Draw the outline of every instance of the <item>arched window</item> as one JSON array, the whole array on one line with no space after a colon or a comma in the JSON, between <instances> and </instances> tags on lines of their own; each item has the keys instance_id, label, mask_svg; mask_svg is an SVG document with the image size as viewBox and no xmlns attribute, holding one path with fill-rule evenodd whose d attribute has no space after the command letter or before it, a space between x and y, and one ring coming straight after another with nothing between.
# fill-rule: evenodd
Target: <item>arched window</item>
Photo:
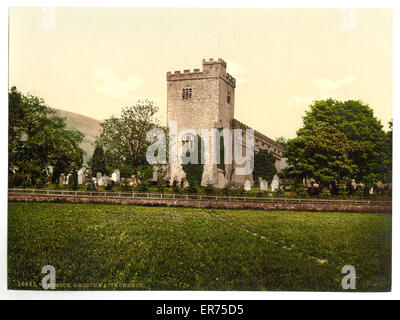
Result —
<instances>
[{"instance_id":1,"label":"arched window","mask_svg":"<svg viewBox=\"0 0 400 320\"><path fill-rule=\"evenodd\" d=\"M189 133L188 133L184 135L182 139L182 147L183 153L190 152L194 149L195 145L195 137L193 134Z\"/></svg>"}]
</instances>

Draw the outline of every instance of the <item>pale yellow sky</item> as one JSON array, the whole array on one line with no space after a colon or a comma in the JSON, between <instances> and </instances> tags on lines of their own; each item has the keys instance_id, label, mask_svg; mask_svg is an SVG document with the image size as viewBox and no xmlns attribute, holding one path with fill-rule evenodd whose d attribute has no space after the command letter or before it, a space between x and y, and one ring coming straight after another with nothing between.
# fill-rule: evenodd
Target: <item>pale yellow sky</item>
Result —
<instances>
[{"instance_id":1,"label":"pale yellow sky","mask_svg":"<svg viewBox=\"0 0 400 320\"><path fill-rule=\"evenodd\" d=\"M302 117L312 100L331 97L338 99L358 99L368 103L385 126L392 117L392 11L388 9L357 9L353 11L337 9L205 9L115 8L57 8L53 11L45 8L11 8L10 13L9 65L9 85L15 85L23 92L30 92L44 98L49 106L83 114L98 119L118 115L122 107L132 104L139 99L147 98L155 101L161 109L158 118L165 124L166 119L166 71L201 68L202 58L223 58L227 63L227 71L237 79L235 110L235 118L273 138L280 136L292 138L302 123Z\"/></svg>"}]
</instances>

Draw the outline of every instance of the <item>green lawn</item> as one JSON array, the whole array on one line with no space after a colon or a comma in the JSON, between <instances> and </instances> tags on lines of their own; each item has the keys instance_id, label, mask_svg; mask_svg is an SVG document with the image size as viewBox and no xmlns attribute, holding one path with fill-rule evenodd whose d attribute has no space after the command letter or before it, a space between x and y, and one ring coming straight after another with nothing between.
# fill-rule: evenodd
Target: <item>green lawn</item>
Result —
<instances>
[{"instance_id":1,"label":"green lawn","mask_svg":"<svg viewBox=\"0 0 400 320\"><path fill-rule=\"evenodd\" d=\"M357 273L357 291L388 291L391 286L391 214L293 212L250 210L223 210L133 206L125 205L9 202L8 282L10 289L40 289L42 267L49 264L55 266L57 283L75 285L77 289L97 289L93 284L109 285L106 289L114 288L110 283L118 283L118 289L153 290L300 290L341 291L342 269L343 265L354 265Z\"/></svg>"}]
</instances>

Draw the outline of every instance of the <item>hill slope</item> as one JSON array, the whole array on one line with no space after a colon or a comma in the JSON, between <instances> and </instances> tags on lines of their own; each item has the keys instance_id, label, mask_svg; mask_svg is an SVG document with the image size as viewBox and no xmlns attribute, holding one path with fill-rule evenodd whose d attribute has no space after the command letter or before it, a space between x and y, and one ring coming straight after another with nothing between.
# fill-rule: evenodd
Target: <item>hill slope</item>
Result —
<instances>
[{"instance_id":1,"label":"hill slope","mask_svg":"<svg viewBox=\"0 0 400 320\"><path fill-rule=\"evenodd\" d=\"M79 131L84 134L84 138L80 146L87 153L84 156L84 163L86 163L93 153L94 149L94 144L96 137L99 133L101 128L100 125L101 121L80 114L67 111L59 109L51 108L56 112L57 116L66 118L67 129L71 130L75 130Z\"/></svg>"}]
</instances>

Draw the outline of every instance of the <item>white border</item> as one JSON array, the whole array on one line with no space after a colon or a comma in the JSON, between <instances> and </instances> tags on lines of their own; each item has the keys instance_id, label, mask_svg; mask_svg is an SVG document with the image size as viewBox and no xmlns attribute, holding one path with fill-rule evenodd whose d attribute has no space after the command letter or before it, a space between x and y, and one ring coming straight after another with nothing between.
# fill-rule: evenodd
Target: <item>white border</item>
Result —
<instances>
[{"instance_id":1,"label":"white border","mask_svg":"<svg viewBox=\"0 0 400 320\"><path fill-rule=\"evenodd\" d=\"M170 299L174 300L185 299L194 300L233 299L240 300L289 299L318 299L322 300L331 299L400 299L400 278L396 270L400 270L399 236L393 237L392 292L388 293L355 293L279 292L238 292L226 291L222 292L154 291L122 291L112 292L108 291L94 292L55 292L7 290L7 183L7 167L8 141L7 137L8 119L7 111L8 97L8 7L21 6L37 6L50 7L54 6L75 7L195 7L240 7L299 8L299 1L242 1L236 0L172 1L124 1L120 0L112 1L97 1L94 5L92 1L85 0L55 1L13 1L7 0L1 2L0 20L1 26L1 71L0 79L1 87L1 106L0 127L2 155L0 159L1 202L0 239L0 298L5 299L130 299L145 300L149 299L160 300ZM394 8L393 31L393 107L393 113L394 123L399 123L398 108L400 97L398 89L400 88L400 62L400 7L397 1L367 1L338 0L334 1L301 1L301 7L308 8L345 8L360 7L360 3L366 8ZM400 189L396 187L400 177L396 161L394 161L393 176L395 182L393 190L393 234L396 235L396 231L399 226L399 217L397 213L399 193ZM394 160L399 159L399 145L394 144ZM394 135L394 141L398 141L400 134L395 130Z\"/></svg>"}]
</instances>

